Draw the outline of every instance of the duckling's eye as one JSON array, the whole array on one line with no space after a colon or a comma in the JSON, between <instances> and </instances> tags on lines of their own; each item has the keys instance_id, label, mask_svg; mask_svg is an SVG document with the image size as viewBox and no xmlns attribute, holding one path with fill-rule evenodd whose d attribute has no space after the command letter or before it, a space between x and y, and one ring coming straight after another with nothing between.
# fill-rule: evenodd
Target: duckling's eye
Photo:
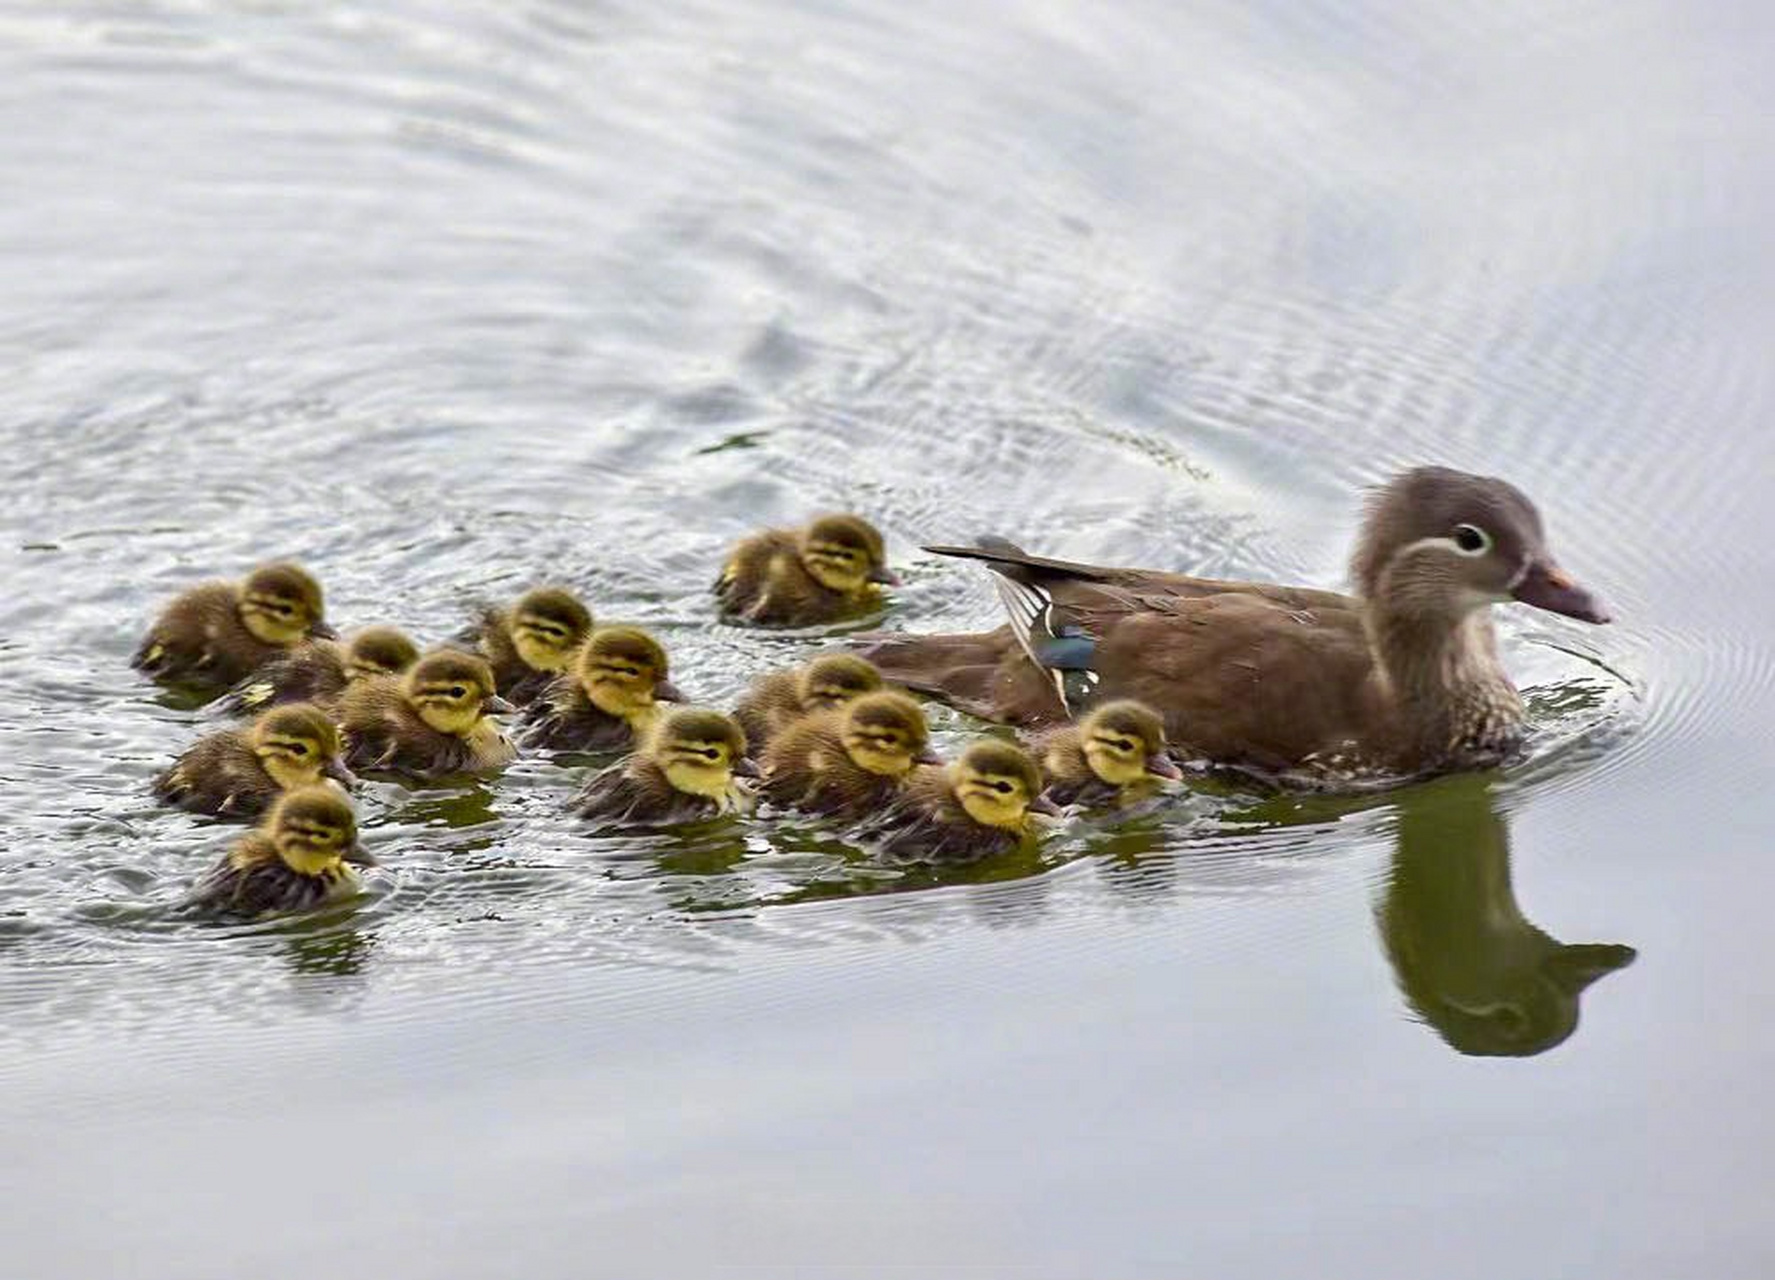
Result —
<instances>
[{"instance_id":1,"label":"duckling's eye","mask_svg":"<svg viewBox=\"0 0 1775 1280\"><path fill-rule=\"evenodd\" d=\"M1123 738L1115 740L1114 744L1117 750L1126 753L1132 753L1135 749L1135 743L1128 739Z\"/></svg>"},{"instance_id":2,"label":"duckling's eye","mask_svg":"<svg viewBox=\"0 0 1775 1280\"><path fill-rule=\"evenodd\" d=\"M468 694L468 690L464 686L459 684L451 687L448 691L448 695L453 699L460 700L466 698Z\"/></svg>"},{"instance_id":3,"label":"duckling's eye","mask_svg":"<svg viewBox=\"0 0 1775 1280\"><path fill-rule=\"evenodd\" d=\"M992 784L993 790L1001 794L1006 795L1011 794L1014 789L1013 785L1006 781L1001 780Z\"/></svg>"},{"instance_id":4,"label":"duckling's eye","mask_svg":"<svg viewBox=\"0 0 1775 1280\"><path fill-rule=\"evenodd\" d=\"M292 754L301 757L306 756L310 754L310 748L308 744L298 742L291 745Z\"/></svg>"},{"instance_id":5,"label":"duckling's eye","mask_svg":"<svg viewBox=\"0 0 1775 1280\"><path fill-rule=\"evenodd\" d=\"M1492 548L1492 539L1487 532L1475 525L1463 523L1456 526L1453 532L1453 539L1457 548L1462 554L1475 557L1484 554Z\"/></svg>"}]
</instances>

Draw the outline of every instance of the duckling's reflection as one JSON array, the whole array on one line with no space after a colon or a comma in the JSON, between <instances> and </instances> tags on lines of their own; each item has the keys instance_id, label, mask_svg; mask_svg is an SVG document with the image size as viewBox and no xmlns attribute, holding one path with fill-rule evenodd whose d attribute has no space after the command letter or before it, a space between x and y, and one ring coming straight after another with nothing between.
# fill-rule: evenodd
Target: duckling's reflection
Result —
<instances>
[{"instance_id":1,"label":"duckling's reflection","mask_svg":"<svg viewBox=\"0 0 1775 1280\"><path fill-rule=\"evenodd\" d=\"M1578 1027L1581 993L1594 981L1630 963L1638 953L1624 944L1562 944L1528 921L1517 903L1511 882L1507 826L1492 800L1490 783L1483 777L1468 775L1447 778L1401 794L1393 873L1376 915L1383 943L1406 1001L1456 1052L1485 1056L1531 1056L1563 1043Z\"/></svg>"}]
</instances>

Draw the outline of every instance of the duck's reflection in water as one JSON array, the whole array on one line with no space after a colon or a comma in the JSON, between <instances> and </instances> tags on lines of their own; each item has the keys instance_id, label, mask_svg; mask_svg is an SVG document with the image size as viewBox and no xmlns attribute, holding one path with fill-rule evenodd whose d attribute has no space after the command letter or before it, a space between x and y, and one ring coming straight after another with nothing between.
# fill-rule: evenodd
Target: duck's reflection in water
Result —
<instances>
[{"instance_id":1,"label":"duck's reflection in water","mask_svg":"<svg viewBox=\"0 0 1775 1280\"><path fill-rule=\"evenodd\" d=\"M1637 952L1625 944L1561 943L1527 920L1512 887L1507 827L1492 798L1490 780L1469 774L1411 789L1399 797L1397 843L1390 880L1376 913L1381 939L1405 1000L1454 1050L1467 1055L1528 1056L1544 1052L1570 1038L1579 1023L1581 994L1596 980L1632 962Z\"/></svg>"}]
</instances>

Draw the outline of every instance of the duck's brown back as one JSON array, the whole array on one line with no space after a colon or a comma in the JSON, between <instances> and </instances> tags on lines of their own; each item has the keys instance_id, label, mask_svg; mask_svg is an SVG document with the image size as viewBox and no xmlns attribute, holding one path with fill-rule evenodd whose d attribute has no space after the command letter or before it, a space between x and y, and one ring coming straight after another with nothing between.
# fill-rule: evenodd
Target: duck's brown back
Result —
<instances>
[{"instance_id":1,"label":"duck's brown back","mask_svg":"<svg viewBox=\"0 0 1775 1280\"><path fill-rule=\"evenodd\" d=\"M232 817L254 817L264 812L281 791L276 782L266 773L250 747L245 729L229 729L207 735L187 749L174 764L154 779L153 792L164 801L192 812Z\"/></svg>"},{"instance_id":2,"label":"duck's brown back","mask_svg":"<svg viewBox=\"0 0 1775 1280\"><path fill-rule=\"evenodd\" d=\"M588 753L626 749L634 745L635 732L627 721L604 711L592 703L575 675L556 676L524 710L517 732L518 740L525 749Z\"/></svg>"},{"instance_id":3,"label":"duck's brown back","mask_svg":"<svg viewBox=\"0 0 1775 1280\"><path fill-rule=\"evenodd\" d=\"M311 639L288 650L279 651L232 690L224 703L224 709L233 714L255 715L272 707L295 702L311 702L324 706L333 702L349 683L343 646L332 640Z\"/></svg>"},{"instance_id":4,"label":"duck's brown back","mask_svg":"<svg viewBox=\"0 0 1775 1280\"><path fill-rule=\"evenodd\" d=\"M196 585L176 597L155 621L132 658L132 665L155 679L225 688L240 681L269 659L286 651L259 641L238 618L236 586L223 580Z\"/></svg>"},{"instance_id":5,"label":"duck's brown back","mask_svg":"<svg viewBox=\"0 0 1775 1280\"><path fill-rule=\"evenodd\" d=\"M1271 772L1294 767L1313 754L1337 751L1348 739L1384 736L1388 728L1373 682L1373 663L1355 598L1328 591L1194 578L1184 575L1079 567L1095 578L1044 582L1069 621L1097 639L1092 664L1100 675L1095 701L1124 697L1145 701L1163 716L1174 753ZM986 718L1035 728L1061 724L1068 718L1050 675L1028 659L1007 625L988 633L924 636L881 634L862 638L861 651L889 678Z\"/></svg>"},{"instance_id":6,"label":"duck's brown back","mask_svg":"<svg viewBox=\"0 0 1775 1280\"><path fill-rule=\"evenodd\" d=\"M813 714L790 725L767 749L762 760L763 794L772 802L834 817L863 818L881 813L901 795L902 779L868 772L854 763L844 749L841 731L844 712L836 710Z\"/></svg>"},{"instance_id":7,"label":"duck's brown back","mask_svg":"<svg viewBox=\"0 0 1775 1280\"><path fill-rule=\"evenodd\" d=\"M723 614L762 626L813 626L844 619L858 611L859 602L829 589L811 576L801 561L796 533L791 530L767 530L742 540L733 550L714 587Z\"/></svg>"},{"instance_id":8,"label":"duck's brown back","mask_svg":"<svg viewBox=\"0 0 1775 1280\"><path fill-rule=\"evenodd\" d=\"M478 766L475 748L468 740L433 729L408 702L403 693L401 676L368 676L349 685L337 700L336 713L343 741L343 763L353 771L380 771L425 778L475 771Z\"/></svg>"},{"instance_id":9,"label":"duck's brown back","mask_svg":"<svg viewBox=\"0 0 1775 1280\"><path fill-rule=\"evenodd\" d=\"M754 682L734 709L733 715L746 735L749 754L759 756L767 744L780 732L804 713L799 697L797 672L790 670L767 673Z\"/></svg>"}]
</instances>

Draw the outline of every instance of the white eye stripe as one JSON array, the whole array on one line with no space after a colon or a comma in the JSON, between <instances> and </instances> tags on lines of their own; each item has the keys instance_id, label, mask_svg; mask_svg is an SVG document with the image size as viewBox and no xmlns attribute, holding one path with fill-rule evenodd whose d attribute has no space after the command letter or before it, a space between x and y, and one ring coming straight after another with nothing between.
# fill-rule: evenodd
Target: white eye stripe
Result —
<instances>
[{"instance_id":1,"label":"white eye stripe","mask_svg":"<svg viewBox=\"0 0 1775 1280\"><path fill-rule=\"evenodd\" d=\"M1494 544L1493 539L1487 531L1475 524L1463 523L1455 526L1453 537L1449 539L1458 554L1471 558L1477 558L1490 552Z\"/></svg>"}]
</instances>

